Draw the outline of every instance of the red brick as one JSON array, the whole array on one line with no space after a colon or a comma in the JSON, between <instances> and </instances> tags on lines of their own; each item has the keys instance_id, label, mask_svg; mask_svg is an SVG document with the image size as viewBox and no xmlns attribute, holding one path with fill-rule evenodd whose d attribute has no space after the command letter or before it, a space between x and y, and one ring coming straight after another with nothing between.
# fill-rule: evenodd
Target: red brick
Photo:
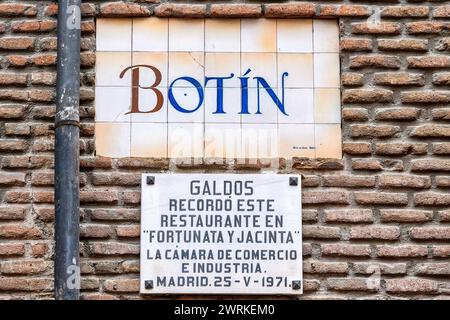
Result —
<instances>
[{"instance_id":1,"label":"red brick","mask_svg":"<svg viewBox=\"0 0 450 320\"><path fill-rule=\"evenodd\" d=\"M446 5L444 6L438 6L434 8L433 13L433 17L436 18L449 18L450 16L450 5Z\"/></svg>"},{"instance_id":2,"label":"red brick","mask_svg":"<svg viewBox=\"0 0 450 320\"><path fill-rule=\"evenodd\" d=\"M138 4L121 1L111 2L104 3L100 5L100 12L101 16L106 17L133 17L146 16L150 16L152 12L146 7L142 6Z\"/></svg>"},{"instance_id":3,"label":"red brick","mask_svg":"<svg viewBox=\"0 0 450 320\"><path fill-rule=\"evenodd\" d=\"M311 274L347 274L348 272L348 264L343 262L331 262L311 261L306 261L303 265L303 269L304 273Z\"/></svg>"},{"instance_id":4,"label":"red brick","mask_svg":"<svg viewBox=\"0 0 450 320\"><path fill-rule=\"evenodd\" d=\"M440 159L433 159L429 158L431 159L415 159L411 161L411 171L450 171L450 160Z\"/></svg>"},{"instance_id":5,"label":"red brick","mask_svg":"<svg viewBox=\"0 0 450 320\"><path fill-rule=\"evenodd\" d=\"M342 51L350 51L354 52L359 51L372 51L373 47L371 39L351 38L342 38L340 41L340 47Z\"/></svg>"},{"instance_id":6,"label":"red brick","mask_svg":"<svg viewBox=\"0 0 450 320\"><path fill-rule=\"evenodd\" d=\"M6 261L1 263L0 268L0 272L4 275L25 275L40 274L45 272L49 268L49 264L42 260L14 260L10 261Z\"/></svg>"},{"instance_id":7,"label":"red brick","mask_svg":"<svg viewBox=\"0 0 450 320\"><path fill-rule=\"evenodd\" d=\"M202 4L188 4L168 3L164 3L159 5L155 9L155 15L159 17L172 17L195 18L200 18L205 17L206 13L206 5Z\"/></svg>"},{"instance_id":8,"label":"red brick","mask_svg":"<svg viewBox=\"0 0 450 320\"><path fill-rule=\"evenodd\" d=\"M369 6L357 5L320 5L320 11L319 16L324 17L367 17L371 15L371 11Z\"/></svg>"},{"instance_id":9,"label":"red brick","mask_svg":"<svg viewBox=\"0 0 450 320\"><path fill-rule=\"evenodd\" d=\"M28 21L12 22L11 28L13 32L35 32L39 33L44 32L50 32L55 30L56 28L56 21L52 20L30 20Z\"/></svg>"},{"instance_id":10,"label":"red brick","mask_svg":"<svg viewBox=\"0 0 450 320\"><path fill-rule=\"evenodd\" d=\"M376 110L375 117L376 120L389 121L401 120L404 121L411 120L415 120L419 117L420 113L420 109L416 108L408 107L402 107L400 108L381 108Z\"/></svg>"},{"instance_id":11,"label":"red brick","mask_svg":"<svg viewBox=\"0 0 450 320\"><path fill-rule=\"evenodd\" d=\"M444 91L410 91L406 92L401 92L401 103L418 104L442 103L446 103L450 102L450 92Z\"/></svg>"},{"instance_id":12,"label":"red brick","mask_svg":"<svg viewBox=\"0 0 450 320\"><path fill-rule=\"evenodd\" d=\"M399 18L406 17L428 17L429 13L429 7L427 6L417 6L407 5L404 5L400 6L390 6L384 7L384 8L381 12L381 17Z\"/></svg>"},{"instance_id":13,"label":"red brick","mask_svg":"<svg viewBox=\"0 0 450 320\"><path fill-rule=\"evenodd\" d=\"M401 30L401 26L399 23L391 22L382 22L378 23L373 23L375 24L367 23L352 23L351 27L352 31L352 33L357 34L400 34Z\"/></svg>"},{"instance_id":14,"label":"red brick","mask_svg":"<svg viewBox=\"0 0 450 320\"><path fill-rule=\"evenodd\" d=\"M8 17L29 16L36 16L37 14L37 9L35 5L28 4L10 3L2 3L4 4L0 4L0 16L3 17Z\"/></svg>"},{"instance_id":15,"label":"red brick","mask_svg":"<svg viewBox=\"0 0 450 320\"><path fill-rule=\"evenodd\" d=\"M443 258L450 257L450 245L444 245L440 246L433 246L432 251L434 257L435 257Z\"/></svg>"},{"instance_id":16,"label":"red brick","mask_svg":"<svg viewBox=\"0 0 450 320\"><path fill-rule=\"evenodd\" d=\"M330 290L343 291L377 291L378 289L377 287L373 286L369 280L365 278L329 278L327 282L328 282L328 286Z\"/></svg>"},{"instance_id":17,"label":"red brick","mask_svg":"<svg viewBox=\"0 0 450 320\"><path fill-rule=\"evenodd\" d=\"M80 237L85 239L87 238L100 239L109 238L112 234L112 229L111 227L107 225L87 224L82 224L80 228Z\"/></svg>"},{"instance_id":18,"label":"red brick","mask_svg":"<svg viewBox=\"0 0 450 320\"><path fill-rule=\"evenodd\" d=\"M360 227L350 227L350 239L369 239L392 240L397 240L400 235L400 230L398 227L390 226L367 226L363 227L359 226Z\"/></svg>"},{"instance_id":19,"label":"red brick","mask_svg":"<svg viewBox=\"0 0 450 320\"><path fill-rule=\"evenodd\" d=\"M383 222L397 222L404 223L425 222L429 221L433 219L433 213L430 211L421 210L407 209L397 210L399 209L381 209L380 212L380 220Z\"/></svg>"},{"instance_id":20,"label":"red brick","mask_svg":"<svg viewBox=\"0 0 450 320\"><path fill-rule=\"evenodd\" d=\"M383 68L396 69L400 68L401 64L400 58L395 56L382 55L378 54L374 54L370 55L361 55L350 57L349 65L351 69L368 68L372 67L375 68Z\"/></svg>"},{"instance_id":21,"label":"red brick","mask_svg":"<svg viewBox=\"0 0 450 320\"><path fill-rule=\"evenodd\" d=\"M394 175L391 174L387 175L380 175L378 179L380 188L430 188L431 184L431 179L427 176L403 175Z\"/></svg>"},{"instance_id":22,"label":"red brick","mask_svg":"<svg viewBox=\"0 0 450 320\"><path fill-rule=\"evenodd\" d=\"M422 86L425 84L424 75L415 73L397 72L385 72L381 73L374 73L374 83L379 85L398 86L402 86L404 85L409 86Z\"/></svg>"},{"instance_id":23,"label":"red brick","mask_svg":"<svg viewBox=\"0 0 450 320\"><path fill-rule=\"evenodd\" d=\"M0 39L0 50L9 50L16 51L23 50L28 51L34 49L34 47L35 39L31 37L3 37L1 38Z\"/></svg>"},{"instance_id":24,"label":"red brick","mask_svg":"<svg viewBox=\"0 0 450 320\"><path fill-rule=\"evenodd\" d=\"M364 83L364 75L359 73L347 72L343 72L341 75L341 81L343 86L362 86Z\"/></svg>"},{"instance_id":25,"label":"red brick","mask_svg":"<svg viewBox=\"0 0 450 320\"><path fill-rule=\"evenodd\" d=\"M386 125L382 125L360 124L354 124L350 126L350 128L352 137L360 137L381 138L392 137L401 131L400 126Z\"/></svg>"},{"instance_id":26,"label":"red brick","mask_svg":"<svg viewBox=\"0 0 450 320\"><path fill-rule=\"evenodd\" d=\"M347 192L334 190L333 192L329 191L304 191L302 197L302 203L305 204L349 204L348 194Z\"/></svg>"},{"instance_id":27,"label":"red brick","mask_svg":"<svg viewBox=\"0 0 450 320\"><path fill-rule=\"evenodd\" d=\"M417 22L412 22L406 23L406 29L407 33L412 34L436 34L442 32L446 27L447 26L443 23L434 21L421 21Z\"/></svg>"},{"instance_id":28,"label":"red brick","mask_svg":"<svg viewBox=\"0 0 450 320\"><path fill-rule=\"evenodd\" d=\"M37 239L42 238L43 234L42 233L38 228L19 225L3 224L5 225L0 225L0 238L9 239L13 238L14 239Z\"/></svg>"},{"instance_id":29,"label":"red brick","mask_svg":"<svg viewBox=\"0 0 450 320\"><path fill-rule=\"evenodd\" d=\"M449 276L450 274L450 264L448 263L425 263L417 265L417 274L421 275L438 276Z\"/></svg>"},{"instance_id":30,"label":"red brick","mask_svg":"<svg viewBox=\"0 0 450 320\"><path fill-rule=\"evenodd\" d=\"M348 103L372 103L393 102L393 93L391 90L383 89L348 89L344 90L342 98L343 102Z\"/></svg>"},{"instance_id":31,"label":"red brick","mask_svg":"<svg viewBox=\"0 0 450 320\"><path fill-rule=\"evenodd\" d=\"M428 40L416 39L379 39L377 41L378 45L378 49L384 51L428 51Z\"/></svg>"},{"instance_id":32,"label":"red brick","mask_svg":"<svg viewBox=\"0 0 450 320\"><path fill-rule=\"evenodd\" d=\"M90 254L102 256L103 255L139 255L139 245L133 244L122 243L110 242L97 242L89 245L89 250Z\"/></svg>"},{"instance_id":33,"label":"red brick","mask_svg":"<svg viewBox=\"0 0 450 320\"><path fill-rule=\"evenodd\" d=\"M116 229L117 237L124 238L138 238L140 235L140 229L139 225L120 225L122 226L117 226Z\"/></svg>"},{"instance_id":34,"label":"red brick","mask_svg":"<svg viewBox=\"0 0 450 320\"><path fill-rule=\"evenodd\" d=\"M298 158L294 157L292 166L294 169L307 170L340 170L344 168L342 160L332 159L324 159L320 158L316 159L306 158Z\"/></svg>"},{"instance_id":35,"label":"red brick","mask_svg":"<svg viewBox=\"0 0 450 320\"><path fill-rule=\"evenodd\" d=\"M430 280L414 278L406 278L402 279L385 279L386 285L386 291L394 293L435 293L437 290L437 282Z\"/></svg>"},{"instance_id":36,"label":"red brick","mask_svg":"<svg viewBox=\"0 0 450 320\"><path fill-rule=\"evenodd\" d=\"M54 287L52 278L33 278L5 277L0 278L0 291L14 291L37 292L49 292L53 291Z\"/></svg>"},{"instance_id":37,"label":"red brick","mask_svg":"<svg viewBox=\"0 0 450 320\"><path fill-rule=\"evenodd\" d=\"M363 108L345 108L343 109L342 110L342 116L344 120L349 121L367 121L369 117L368 110Z\"/></svg>"},{"instance_id":38,"label":"red brick","mask_svg":"<svg viewBox=\"0 0 450 320\"><path fill-rule=\"evenodd\" d=\"M86 190L80 191L80 202L83 203L111 203L109 204L116 203L118 200L118 196L117 191L104 190L100 190L94 189L92 190Z\"/></svg>"},{"instance_id":39,"label":"red brick","mask_svg":"<svg viewBox=\"0 0 450 320\"><path fill-rule=\"evenodd\" d=\"M442 226L443 227L415 227L411 228L410 233L410 237L413 239L424 240L428 240L432 239L437 240L449 240L450 238L450 227L446 227Z\"/></svg>"},{"instance_id":40,"label":"red brick","mask_svg":"<svg viewBox=\"0 0 450 320\"><path fill-rule=\"evenodd\" d=\"M25 217L25 208L8 205L9 206L0 206L0 220L23 220Z\"/></svg>"},{"instance_id":41,"label":"red brick","mask_svg":"<svg viewBox=\"0 0 450 320\"><path fill-rule=\"evenodd\" d=\"M431 113L433 120L450 120L450 108L436 108L431 111Z\"/></svg>"},{"instance_id":42,"label":"red brick","mask_svg":"<svg viewBox=\"0 0 450 320\"><path fill-rule=\"evenodd\" d=\"M110 185L129 186L136 186L140 185L141 179L141 174L137 173L93 173L92 180L92 184L96 186L106 186Z\"/></svg>"},{"instance_id":43,"label":"red brick","mask_svg":"<svg viewBox=\"0 0 450 320\"><path fill-rule=\"evenodd\" d=\"M358 155L371 154L371 147L370 143L362 142L345 142L343 145L343 151L344 153L354 155Z\"/></svg>"},{"instance_id":44,"label":"red brick","mask_svg":"<svg viewBox=\"0 0 450 320\"><path fill-rule=\"evenodd\" d=\"M313 17L316 13L316 5L312 3L302 2L290 2L288 3L283 3L279 4L277 3L269 4L265 4L265 17L270 18L280 18L309 17Z\"/></svg>"},{"instance_id":45,"label":"red brick","mask_svg":"<svg viewBox=\"0 0 450 320\"><path fill-rule=\"evenodd\" d=\"M332 227L316 226L305 225L304 227L303 225L303 238L307 239L311 238L312 239L339 239L340 237L340 229L336 227Z\"/></svg>"},{"instance_id":46,"label":"red brick","mask_svg":"<svg viewBox=\"0 0 450 320\"><path fill-rule=\"evenodd\" d=\"M223 17L231 18L258 17L262 16L262 8L260 4L241 4L236 3L236 4L231 3L229 4L211 4L210 16L214 18Z\"/></svg>"},{"instance_id":47,"label":"red brick","mask_svg":"<svg viewBox=\"0 0 450 320\"><path fill-rule=\"evenodd\" d=\"M24 244L20 243L0 243L0 256L20 256L24 255L25 251L25 248Z\"/></svg>"},{"instance_id":48,"label":"red brick","mask_svg":"<svg viewBox=\"0 0 450 320\"><path fill-rule=\"evenodd\" d=\"M428 249L426 246L414 245L401 245L397 246L383 245L377 245L376 248L378 257L389 258L403 258L422 257L426 257L428 254Z\"/></svg>"},{"instance_id":49,"label":"red brick","mask_svg":"<svg viewBox=\"0 0 450 320\"><path fill-rule=\"evenodd\" d=\"M107 292L139 292L139 279L109 279L104 281L104 290Z\"/></svg>"},{"instance_id":50,"label":"red brick","mask_svg":"<svg viewBox=\"0 0 450 320\"><path fill-rule=\"evenodd\" d=\"M367 176L345 175L323 175L323 185L327 187L354 187L358 188L363 187L373 187L375 184L375 178Z\"/></svg>"},{"instance_id":51,"label":"red brick","mask_svg":"<svg viewBox=\"0 0 450 320\"><path fill-rule=\"evenodd\" d=\"M341 210L325 210L325 222L330 223L372 223L373 221L372 210L368 209L345 209Z\"/></svg>"},{"instance_id":52,"label":"red brick","mask_svg":"<svg viewBox=\"0 0 450 320\"><path fill-rule=\"evenodd\" d=\"M340 243L342 244L321 244L322 251L322 255L327 256L350 257L370 257L370 245L362 245L346 244Z\"/></svg>"}]
</instances>

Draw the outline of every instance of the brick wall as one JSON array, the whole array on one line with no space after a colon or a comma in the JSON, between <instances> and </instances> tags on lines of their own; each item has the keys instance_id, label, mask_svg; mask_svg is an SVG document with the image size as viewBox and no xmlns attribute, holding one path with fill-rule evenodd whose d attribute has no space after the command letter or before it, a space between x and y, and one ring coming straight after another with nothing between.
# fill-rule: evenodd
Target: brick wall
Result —
<instances>
[{"instance_id":1,"label":"brick wall","mask_svg":"<svg viewBox=\"0 0 450 320\"><path fill-rule=\"evenodd\" d=\"M85 1L83 7L82 41L81 140L81 227L82 299L128 299L145 298L138 295L139 269L139 237L140 173L145 172L258 172L271 169L261 165L241 165L231 161L217 166L212 161L194 165L159 159L119 159L99 158L94 155L94 111L95 17L149 16L222 17L300 17L339 18L341 29L343 148L343 160L294 158L280 161L279 173L297 172L303 175L304 198L304 261L305 293L301 298L450 298L450 293L450 188L450 89L450 1L336 1L282 2L258 4L254 2L226 4L198 1L193 4L170 3L157 0L122 1ZM53 131L56 43L55 32L57 7L53 1L21 1L7 0L0 3L0 285L0 299L21 298L52 298L53 282ZM370 26L366 20L373 12L380 12L381 22ZM376 281L378 270L382 281Z\"/></svg>"}]
</instances>

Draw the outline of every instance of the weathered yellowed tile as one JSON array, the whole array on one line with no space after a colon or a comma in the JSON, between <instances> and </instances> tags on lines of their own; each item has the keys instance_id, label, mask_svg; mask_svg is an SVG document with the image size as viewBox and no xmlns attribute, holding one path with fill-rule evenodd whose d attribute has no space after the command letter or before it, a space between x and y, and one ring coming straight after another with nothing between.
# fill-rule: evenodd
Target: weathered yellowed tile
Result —
<instances>
[{"instance_id":1,"label":"weathered yellowed tile","mask_svg":"<svg viewBox=\"0 0 450 320\"><path fill-rule=\"evenodd\" d=\"M159 84L156 85L159 87L168 87L168 80L167 76L168 72L168 53L158 52L134 52L132 55L132 61L134 66L141 65L139 68L139 82L140 86L145 87L155 86L156 84L157 74L161 80ZM156 68L157 71L153 70L150 66Z\"/></svg>"},{"instance_id":2,"label":"weathered yellowed tile","mask_svg":"<svg viewBox=\"0 0 450 320\"><path fill-rule=\"evenodd\" d=\"M205 19L205 52L240 52L240 19Z\"/></svg>"},{"instance_id":3,"label":"weathered yellowed tile","mask_svg":"<svg viewBox=\"0 0 450 320\"><path fill-rule=\"evenodd\" d=\"M168 49L168 18L163 18L152 17L150 18L133 18L133 50L136 51L166 52Z\"/></svg>"},{"instance_id":4,"label":"weathered yellowed tile","mask_svg":"<svg viewBox=\"0 0 450 320\"><path fill-rule=\"evenodd\" d=\"M314 51L318 52L339 53L339 29L337 20L331 19L315 19L313 29L314 27Z\"/></svg>"},{"instance_id":5,"label":"weathered yellowed tile","mask_svg":"<svg viewBox=\"0 0 450 320\"><path fill-rule=\"evenodd\" d=\"M204 156L204 123L168 123L168 152L170 158L191 158L189 157L200 158Z\"/></svg>"},{"instance_id":6,"label":"weathered yellowed tile","mask_svg":"<svg viewBox=\"0 0 450 320\"><path fill-rule=\"evenodd\" d=\"M241 53L241 74L244 76L248 69L252 70L245 76L249 78L248 87L257 87L257 82L253 77L260 77L264 78L267 82L270 87L276 88L277 86L278 75L277 74L277 55L274 53Z\"/></svg>"},{"instance_id":7,"label":"weathered yellowed tile","mask_svg":"<svg viewBox=\"0 0 450 320\"><path fill-rule=\"evenodd\" d=\"M167 94L168 88L160 87L155 89L138 88L138 107L139 113L135 113L131 114L131 120L138 122L156 122L163 123L167 122L168 116L168 112L167 107L168 103Z\"/></svg>"},{"instance_id":8,"label":"weathered yellowed tile","mask_svg":"<svg viewBox=\"0 0 450 320\"><path fill-rule=\"evenodd\" d=\"M95 117L96 121L105 122L130 122L130 115L125 114L131 110L131 87L96 87L95 94Z\"/></svg>"},{"instance_id":9,"label":"weathered yellowed tile","mask_svg":"<svg viewBox=\"0 0 450 320\"><path fill-rule=\"evenodd\" d=\"M330 53L315 53L314 56L314 86L321 88L340 88L340 63L338 54Z\"/></svg>"},{"instance_id":10,"label":"weathered yellowed tile","mask_svg":"<svg viewBox=\"0 0 450 320\"><path fill-rule=\"evenodd\" d=\"M111 157L115 158L128 157L130 156L130 135L131 123L105 123L97 122L95 125L95 135L96 155L99 156Z\"/></svg>"},{"instance_id":11,"label":"weathered yellowed tile","mask_svg":"<svg viewBox=\"0 0 450 320\"><path fill-rule=\"evenodd\" d=\"M313 89L308 89L286 88L284 91L284 109L285 113L281 112L281 110L278 111L278 123L314 123L314 100ZM282 89L278 88L279 94L280 100L282 96Z\"/></svg>"},{"instance_id":12,"label":"weathered yellowed tile","mask_svg":"<svg viewBox=\"0 0 450 320\"><path fill-rule=\"evenodd\" d=\"M220 110L218 99L218 89L214 87L210 88L209 87L205 89L205 122L224 123L241 123L241 116L239 113L241 110L241 92L240 88L230 88L224 87L222 93L222 102L223 110Z\"/></svg>"},{"instance_id":13,"label":"weathered yellowed tile","mask_svg":"<svg viewBox=\"0 0 450 320\"><path fill-rule=\"evenodd\" d=\"M313 36L312 19L277 19L277 44L278 52L303 53L309 53L313 52Z\"/></svg>"},{"instance_id":14,"label":"weathered yellowed tile","mask_svg":"<svg viewBox=\"0 0 450 320\"><path fill-rule=\"evenodd\" d=\"M167 141L168 127L167 123L143 123L137 122L131 124L131 157L167 157Z\"/></svg>"},{"instance_id":15,"label":"weathered yellowed tile","mask_svg":"<svg viewBox=\"0 0 450 320\"><path fill-rule=\"evenodd\" d=\"M281 75L285 72L289 73L285 78L285 87L292 88L312 88L314 80L313 73L313 55L308 53L278 53L278 77L279 87L281 87Z\"/></svg>"},{"instance_id":16,"label":"weathered yellowed tile","mask_svg":"<svg viewBox=\"0 0 450 320\"><path fill-rule=\"evenodd\" d=\"M169 99L168 104L168 118L169 122L200 122L200 123L204 121L204 91L199 87L174 87L169 90L168 95ZM172 96L172 100L170 99Z\"/></svg>"},{"instance_id":17,"label":"weathered yellowed tile","mask_svg":"<svg viewBox=\"0 0 450 320\"><path fill-rule=\"evenodd\" d=\"M340 92L340 90L335 88L318 88L314 90L314 117L316 123L327 123L340 124L341 120Z\"/></svg>"},{"instance_id":18,"label":"weathered yellowed tile","mask_svg":"<svg viewBox=\"0 0 450 320\"><path fill-rule=\"evenodd\" d=\"M205 157L216 158L240 158L242 145L241 136L241 125L238 123L230 124L232 123L205 123Z\"/></svg>"},{"instance_id":19,"label":"weathered yellowed tile","mask_svg":"<svg viewBox=\"0 0 450 320\"><path fill-rule=\"evenodd\" d=\"M187 76L192 77L198 81L202 86L204 81L204 53L196 52L169 52L169 87L172 83L172 82L178 78ZM173 84L175 86L193 86L185 81L180 80Z\"/></svg>"},{"instance_id":20,"label":"weathered yellowed tile","mask_svg":"<svg viewBox=\"0 0 450 320\"><path fill-rule=\"evenodd\" d=\"M278 157L279 148L278 143L278 132L276 124L254 124L242 123L242 154L243 158L248 158L252 159L259 158L274 158Z\"/></svg>"},{"instance_id":21,"label":"weathered yellowed tile","mask_svg":"<svg viewBox=\"0 0 450 320\"><path fill-rule=\"evenodd\" d=\"M96 51L131 51L132 43L132 19L127 19L121 18L117 19L113 18L106 18L108 19L98 18L96 24Z\"/></svg>"},{"instance_id":22,"label":"weathered yellowed tile","mask_svg":"<svg viewBox=\"0 0 450 320\"><path fill-rule=\"evenodd\" d=\"M316 153L316 158L331 158L342 159L342 147L341 128L340 124L316 124L315 127Z\"/></svg>"},{"instance_id":23,"label":"weathered yellowed tile","mask_svg":"<svg viewBox=\"0 0 450 320\"><path fill-rule=\"evenodd\" d=\"M241 19L241 48L242 52L276 52L276 20L266 19Z\"/></svg>"},{"instance_id":24,"label":"weathered yellowed tile","mask_svg":"<svg viewBox=\"0 0 450 320\"><path fill-rule=\"evenodd\" d=\"M204 51L204 21L205 20L201 19L170 18L169 21L169 51Z\"/></svg>"},{"instance_id":25,"label":"weathered yellowed tile","mask_svg":"<svg viewBox=\"0 0 450 320\"><path fill-rule=\"evenodd\" d=\"M131 66L131 52L96 52L96 86L131 86L131 70L125 73L121 79L120 76L122 71Z\"/></svg>"},{"instance_id":26,"label":"weathered yellowed tile","mask_svg":"<svg viewBox=\"0 0 450 320\"><path fill-rule=\"evenodd\" d=\"M237 53L205 53L205 77L231 77L231 73L234 76L230 79L223 79L223 87L240 87L240 82L238 78L240 74L241 64L241 60L240 53L236 52ZM217 86L217 80L209 80L207 86L208 87Z\"/></svg>"},{"instance_id":27,"label":"weathered yellowed tile","mask_svg":"<svg viewBox=\"0 0 450 320\"><path fill-rule=\"evenodd\" d=\"M280 157L286 158L297 157L303 157L314 158L315 154L315 149L314 124L279 124L278 127L279 149L279 153Z\"/></svg>"}]
</instances>

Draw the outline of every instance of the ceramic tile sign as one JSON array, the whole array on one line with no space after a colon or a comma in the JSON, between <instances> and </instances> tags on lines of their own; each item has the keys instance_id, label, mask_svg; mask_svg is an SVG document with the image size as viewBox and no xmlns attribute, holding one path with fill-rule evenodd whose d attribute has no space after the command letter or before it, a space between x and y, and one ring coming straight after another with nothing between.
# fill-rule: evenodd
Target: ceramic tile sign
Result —
<instances>
[{"instance_id":1,"label":"ceramic tile sign","mask_svg":"<svg viewBox=\"0 0 450 320\"><path fill-rule=\"evenodd\" d=\"M97 19L97 51L95 100L96 118L95 130L97 154L111 157L214 158L267 158L316 157L341 158L339 30L337 20L286 19L171 19L152 17L127 19Z\"/></svg>"},{"instance_id":2,"label":"ceramic tile sign","mask_svg":"<svg viewBox=\"0 0 450 320\"><path fill-rule=\"evenodd\" d=\"M297 295L302 293L302 246L301 189L300 176L292 175L258 174L143 174L142 181L140 292L144 294L278 294Z\"/></svg>"}]
</instances>

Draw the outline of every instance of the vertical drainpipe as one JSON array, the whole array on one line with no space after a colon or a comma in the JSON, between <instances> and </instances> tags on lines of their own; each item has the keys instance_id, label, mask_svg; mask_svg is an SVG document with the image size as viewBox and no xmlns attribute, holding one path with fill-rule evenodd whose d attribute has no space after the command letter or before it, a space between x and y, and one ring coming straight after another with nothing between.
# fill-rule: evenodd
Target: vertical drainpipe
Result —
<instances>
[{"instance_id":1,"label":"vertical drainpipe","mask_svg":"<svg viewBox=\"0 0 450 320\"><path fill-rule=\"evenodd\" d=\"M55 268L54 272L55 284L55 299L62 300L78 300L80 279L79 270L79 109L80 87L80 24L81 17L80 10L81 0L59 0L58 4L57 53L57 75L55 129Z\"/></svg>"}]
</instances>

